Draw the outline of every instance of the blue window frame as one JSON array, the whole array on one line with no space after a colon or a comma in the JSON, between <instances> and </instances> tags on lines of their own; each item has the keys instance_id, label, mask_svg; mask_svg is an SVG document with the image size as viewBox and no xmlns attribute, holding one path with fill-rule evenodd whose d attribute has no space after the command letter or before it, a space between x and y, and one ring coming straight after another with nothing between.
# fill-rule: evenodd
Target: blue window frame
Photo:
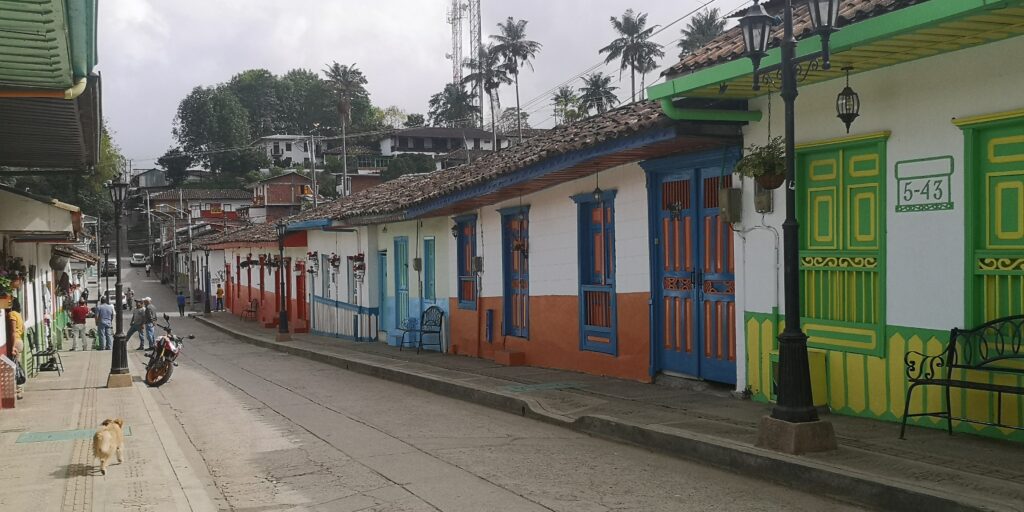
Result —
<instances>
[{"instance_id":1,"label":"blue window frame","mask_svg":"<svg viewBox=\"0 0 1024 512\"><path fill-rule=\"evenodd\" d=\"M529 206L518 206L500 210L502 226L502 264L503 286L503 333L518 337L529 338L529 279L528 248Z\"/></svg>"},{"instance_id":2,"label":"blue window frame","mask_svg":"<svg viewBox=\"0 0 1024 512\"><path fill-rule=\"evenodd\" d=\"M477 305L476 274L474 270L474 261L476 257L476 215L467 215L455 218L456 227L457 257L458 291L458 307L462 309L476 309Z\"/></svg>"},{"instance_id":3,"label":"blue window frame","mask_svg":"<svg viewBox=\"0 0 1024 512\"><path fill-rule=\"evenodd\" d=\"M578 206L578 243L580 349L613 355L617 355L617 315L615 281L614 205L615 190L601 192L596 196L590 193L572 197Z\"/></svg>"},{"instance_id":4,"label":"blue window frame","mask_svg":"<svg viewBox=\"0 0 1024 512\"><path fill-rule=\"evenodd\" d=\"M402 326L408 320L410 307L409 284L408 238L403 236L394 237L395 299L395 312L396 326Z\"/></svg>"},{"instance_id":5,"label":"blue window frame","mask_svg":"<svg viewBox=\"0 0 1024 512\"><path fill-rule=\"evenodd\" d=\"M435 243L435 239L431 237L424 239L423 256L423 299L431 301L436 301Z\"/></svg>"}]
</instances>

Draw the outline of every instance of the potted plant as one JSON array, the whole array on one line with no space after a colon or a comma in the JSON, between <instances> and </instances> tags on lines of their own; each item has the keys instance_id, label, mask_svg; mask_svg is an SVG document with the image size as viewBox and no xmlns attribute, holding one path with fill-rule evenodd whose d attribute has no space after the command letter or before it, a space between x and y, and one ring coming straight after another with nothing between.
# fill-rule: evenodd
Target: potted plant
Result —
<instances>
[{"instance_id":1,"label":"potted plant","mask_svg":"<svg viewBox=\"0 0 1024 512\"><path fill-rule=\"evenodd\" d=\"M746 148L746 153L739 161L736 166L735 172L753 178L764 188L769 190L778 188L785 180L785 155L782 137L773 137L764 146L752 145Z\"/></svg>"}]
</instances>

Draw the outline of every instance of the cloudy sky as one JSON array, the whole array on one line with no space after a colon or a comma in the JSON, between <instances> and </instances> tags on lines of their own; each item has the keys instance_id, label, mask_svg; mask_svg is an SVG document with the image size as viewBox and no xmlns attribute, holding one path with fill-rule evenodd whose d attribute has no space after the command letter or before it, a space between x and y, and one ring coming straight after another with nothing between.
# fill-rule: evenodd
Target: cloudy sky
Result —
<instances>
[{"instance_id":1,"label":"cloudy sky","mask_svg":"<svg viewBox=\"0 0 1024 512\"><path fill-rule=\"evenodd\" d=\"M241 70L261 67L279 75L297 67L321 71L328 62L354 63L365 72L372 101L379 106L396 105L407 112L425 113L428 99L451 80L452 68L445 55L451 52L451 32L446 20L447 0L105 0L100 3L100 68L104 79L104 115L125 155L135 160L135 167L149 167L172 144L171 127L177 104L195 86L222 83ZM483 29L485 36L495 32L497 23L509 16L529 20L528 37L544 44L532 71L526 70L521 77L521 98L534 126L552 127L548 90L602 61L597 51L615 37L608 20L629 8L649 13L648 24L666 26L709 0L482 0ZM685 19L653 38L667 47L662 66L672 65L678 52L675 46ZM728 13L748 2L741 0L712 0L711 6ZM512 87L501 90L502 107L515 105ZM620 97L629 97L628 72L618 84ZM604 68L618 77L617 66Z\"/></svg>"}]
</instances>

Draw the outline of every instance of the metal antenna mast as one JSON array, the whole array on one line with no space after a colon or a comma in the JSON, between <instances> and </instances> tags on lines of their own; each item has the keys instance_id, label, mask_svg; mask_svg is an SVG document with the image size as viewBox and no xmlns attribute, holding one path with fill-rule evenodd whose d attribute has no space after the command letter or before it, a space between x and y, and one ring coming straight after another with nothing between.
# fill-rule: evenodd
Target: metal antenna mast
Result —
<instances>
[{"instance_id":1,"label":"metal antenna mast","mask_svg":"<svg viewBox=\"0 0 1024 512\"><path fill-rule=\"evenodd\" d=\"M481 0L468 0L469 19L470 31L470 54L474 59L478 58L482 43ZM481 128L483 128L484 95L484 91L480 83L475 83L473 89L475 100L480 113L479 119Z\"/></svg>"},{"instance_id":2,"label":"metal antenna mast","mask_svg":"<svg viewBox=\"0 0 1024 512\"><path fill-rule=\"evenodd\" d=\"M463 22L463 10L466 6L458 0L452 0L446 14L447 21L451 26L452 36L452 52L445 57L452 61L452 83L461 84L463 76L462 28Z\"/></svg>"}]
</instances>

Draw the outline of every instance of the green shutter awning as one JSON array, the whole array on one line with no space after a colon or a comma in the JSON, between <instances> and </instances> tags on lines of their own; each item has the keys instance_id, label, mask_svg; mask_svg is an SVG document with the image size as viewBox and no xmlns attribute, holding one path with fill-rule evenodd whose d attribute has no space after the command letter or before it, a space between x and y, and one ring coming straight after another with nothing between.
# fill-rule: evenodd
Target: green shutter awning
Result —
<instances>
[{"instance_id":1,"label":"green shutter awning","mask_svg":"<svg viewBox=\"0 0 1024 512\"><path fill-rule=\"evenodd\" d=\"M69 89L80 79L88 76L97 64L96 40L97 0L0 0L0 88L51 89Z\"/></svg>"}]
</instances>

